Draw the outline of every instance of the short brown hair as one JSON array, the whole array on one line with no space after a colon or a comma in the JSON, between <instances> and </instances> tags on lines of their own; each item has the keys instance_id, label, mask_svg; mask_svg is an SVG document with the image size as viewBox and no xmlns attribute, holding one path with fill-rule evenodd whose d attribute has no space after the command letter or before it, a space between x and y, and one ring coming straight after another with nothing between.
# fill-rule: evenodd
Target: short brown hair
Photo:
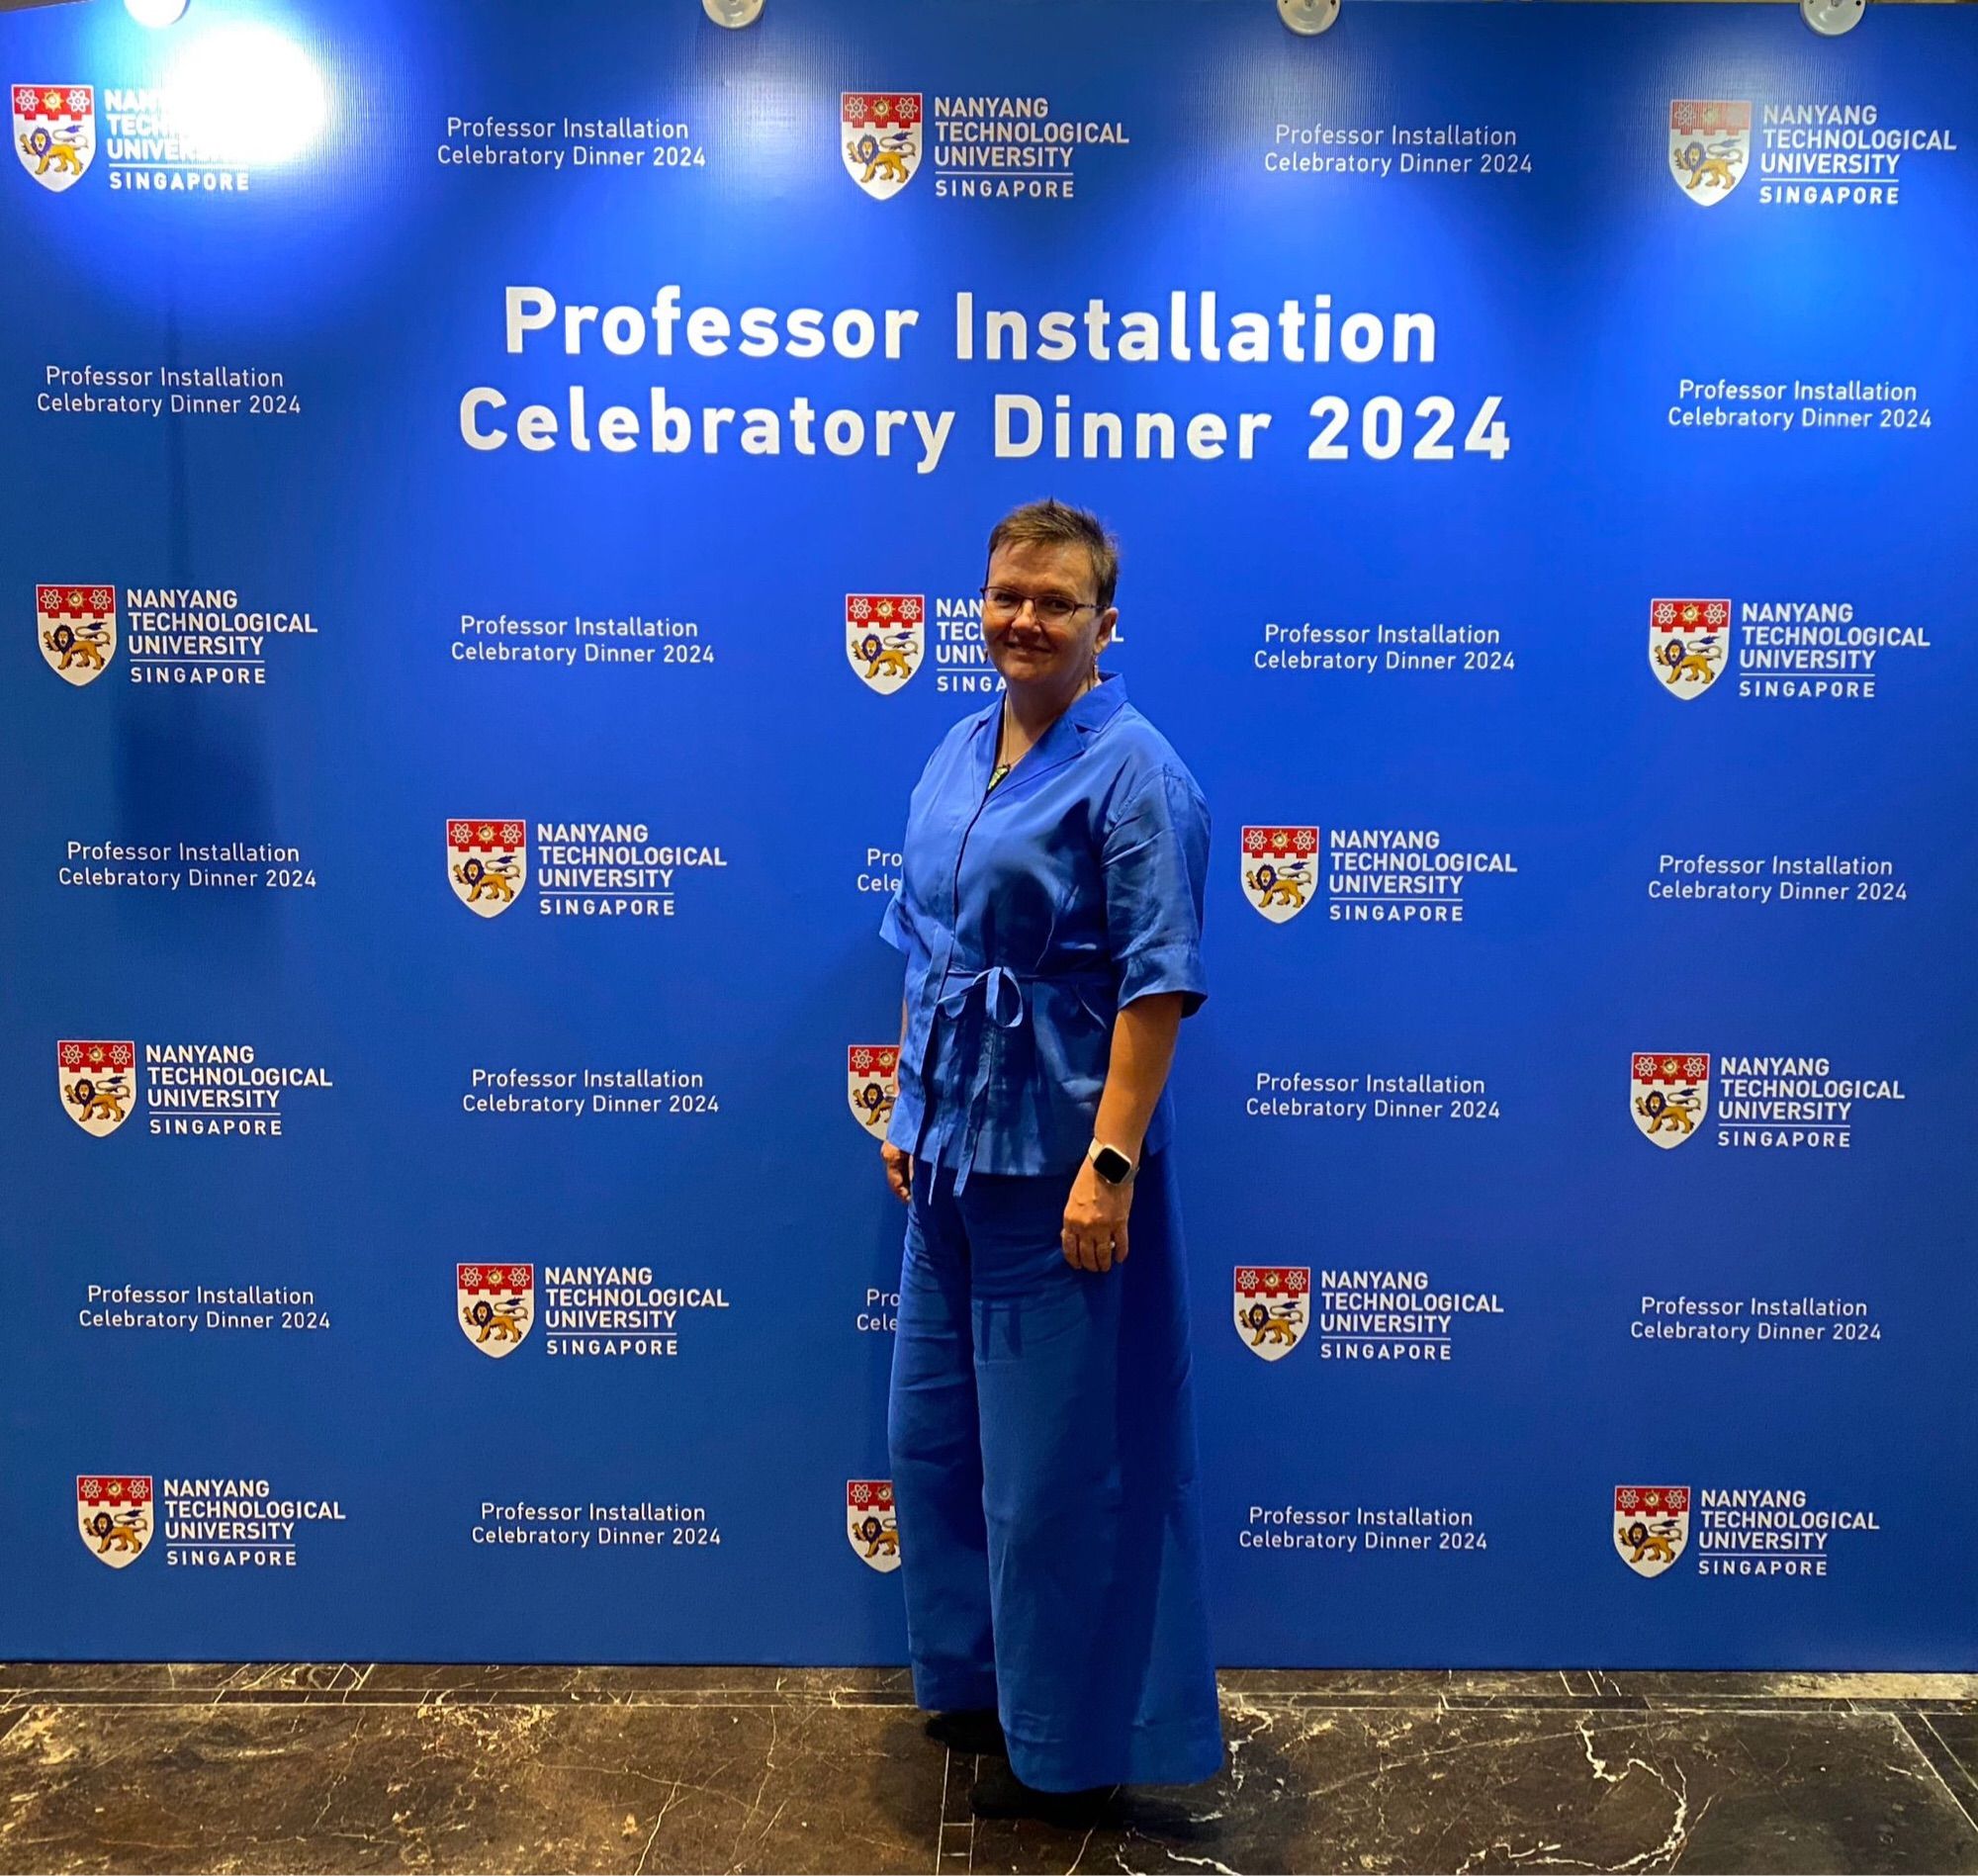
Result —
<instances>
[{"instance_id":1,"label":"short brown hair","mask_svg":"<svg viewBox=\"0 0 1978 1876\"><path fill-rule=\"evenodd\" d=\"M1120 559L1118 543L1095 514L1048 498L1018 506L996 523L988 538L988 554L990 558L1005 544L1074 544L1084 547L1091 561L1099 609L1103 611L1112 606L1118 581Z\"/></svg>"}]
</instances>

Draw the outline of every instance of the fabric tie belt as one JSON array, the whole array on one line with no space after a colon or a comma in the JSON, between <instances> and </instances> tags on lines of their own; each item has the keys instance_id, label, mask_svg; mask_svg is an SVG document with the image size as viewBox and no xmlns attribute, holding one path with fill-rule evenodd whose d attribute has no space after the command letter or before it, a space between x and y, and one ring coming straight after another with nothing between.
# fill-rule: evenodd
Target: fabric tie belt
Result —
<instances>
[{"instance_id":1,"label":"fabric tie belt","mask_svg":"<svg viewBox=\"0 0 1978 1876\"><path fill-rule=\"evenodd\" d=\"M1007 1031L1020 1028L1026 1020L1029 986L1038 983L1060 984L1072 990L1101 989L1109 999L1114 993L1113 975L1090 972L1020 973L995 963L966 977L948 971L936 1008L957 1026L951 1060L972 1063L962 1115L961 1149L955 1172L954 1191L963 1191L974 1160L977 1143L986 1115L992 1077L992 1050L986 1046L985 1023ZM921 1131L923 1139L937 1105L925 1090ZM921 1067L925 1085L926 1060Z\"/></svg>"}]
</instances>

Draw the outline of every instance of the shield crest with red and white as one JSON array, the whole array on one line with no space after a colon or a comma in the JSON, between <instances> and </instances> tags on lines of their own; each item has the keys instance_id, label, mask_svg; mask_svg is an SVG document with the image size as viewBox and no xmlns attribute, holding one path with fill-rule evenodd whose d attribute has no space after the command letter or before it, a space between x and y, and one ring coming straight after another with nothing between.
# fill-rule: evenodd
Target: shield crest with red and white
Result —
<instances>
[{"instance_id":1,"label":"shield crest with red and white","mask_svg":"<svg viewBox=\"0 0 1978 1876\"><path fill-rule=\"evenodd\" d=\"M853 1044L848 1049L848 1096L854 1116L875 1140L884 1140L897 1099L899 1048L897 1044Z\"/></svg>"},{"instance_id":2,"label":"shield crest with red and white","mask_svg":"<svg viewBox=\"0 0 1978 1876\"><path fill-rule=\"evenodd\" d=\"M499 1359L519 1348L533 1325L533 1265L525 1263L462 1264L457 1266L457 1314L464 1334L481 1353Z\"/></svg>"},{"instance_id":3,"label":"shield crest with red and white","mask_svg":"<svg viewBox=\"0 0 1978 1876\"><path fill-rule=\"evenodd\" d=\"M1686 1546L1689 1525L1690 1493L1686 1486L1616 1486L1614 1494L1613 1538L1617 1553L1633 1571L1645 1577L1656 1577L1673 1565Z\"/></svg>"},{"instance_id":4,"label":"shield crest with red and white","mask_svg":"<svg viewBox=\"0 0 1978 1876\"><path fill-rule=\"evenodd\" d=\"M447 823L447 858L449 882L457 899L480 916L491 919L513 906L527 881L527 827L521 819L450 819Z\"/></svg>"},{"instance_id":5,"label":"shield crest with red and white","mask_svg":"<svg viewBox=\"0 0 1978 1876\"><path fill-rule=\"evenodd\" d=\"M1749 162L1753 108L1749 101L1673 100L1669 108L1668 157L1671 177L1689 200L1701 207L1713 206L1727 199L1745 175Z\"/></svg>"},{"instance_id":6,"label":"shield crest with red and white","mask_svg":"<svg viewBox=\"0 0 1978 1876\"><path fill-rule=\"evenodd\" d=\"M58 1090L65 1111L87 1133L100 1138L116 1131L130 1116L135 1101L135 1045L134 1041L70 1040L57 1041Z\"/></svg>"},{"instance_id":7,"label":"shield crest with red and white","mask_svg":"<svg viewBox=\"0 0 1978 1876\"><path fill-rule=\"evenodd\" d=\"M1638 1052L1631 1057L1631 1103L1636 1126L1651 1142L1666 1149L1684 1143L1708 1115L1710 1056L1697 1052Z\"/></svg>"},{"instance_id":8,"label":"shield crest with red and white","mask_svg":"<svg viewBox=\"0 0 1978 1876\"><path fill-rule=\"evenodd\" d=\"M49 668L71 684L80 687L104 673L117 649L117 609L115 588L107 583L83 582L63 585L37 584L37 639L43 658Z\"/></svg>"},{"instance_id":9,"label":"shield crest with red and white","mask_svg":"<svg viewBox=\"0 0 1978 1876\"><path fill-rule=\"evenodd\" d=\"M1280 1266L1238 1266L1234 1273L1234 1322L1247 1348L1266 1362L1275 1362L1296 1349L1309 1327L1310 1268Z\"/></svg>"},{"instance_id":10,"label":"shield crest with red and white","mask_svg":"<svg viewBox=\"0 0 1978 1876\"><path fill-rule=\"evenodd\" d=\"M78 181L89 166L97 147L92 86L71 84L38 85L13 85L13 123L17 155L30 176L51 192L61 193Z\"/></svg>"},{"instance_id":11,"label":"shield crest with red and white","mask_svg":"<svg viewBox=\"0 0 1978 1876\"><path fill-rule=\"evenodd\" d=\"M1651 663L1667 693L1682 701L1692 700L1707 691L1730 666L1732 602L1728 599L1659 598L1652 601L1649 644Z\"/></svg>"},{"instance_id":12,"label":"shield crest with red and white","mask_svg":"<svg viewBox=\"0 0 1978 1876\"><path fill-rule=\"evenodd\" d=\"M919 166L922 152L922 94L900 92L848 92L841 94L841 126L842 155L849 175L868 195L879 200L888 199L906 186Z\"/></svg>"},{"instance_id":13,"label":"shield crest with red and white","mask_svg":"<svg viewBox=\"0 0 1978 1876\"><path fill-rule=\"evenodd\" d=\"M79 1534L92 1555L111 1567L121 1568L137 1560L148 1543L153 1531L153 1481L149 1475L89 1474L77 1476L77 1514Z\"/></svg>"},{"instance_id":14,"label":"shield crest with red and white","mask_svg":"<svg viewBox=\"0 0 1978 1876\"><path fill-rule=\"evenodd\" d=\"M903 687L919 669L925 646L925 599L919 594L854 593L846 595L847 657L854 671L869 688L887 696Z\"/></svg>"},{"instance_id":15,"label":"shield crest with red and white","mask_svg":"<svg viewBox=\"0 0 1978 1876\"><path fill-rule=\"evenodd\" d=\"M901 1563L892 1485L890 1480L849 1480L847 1486L847 1535L854 1552L870 1567L883 1573L897 1569Z\"/></svg>"},{"instance_id":16,"label":"shield crest with red and white","mask_svg":"<svg viewBox=\"0 0 1978 1876\"><path fill-rule=\"evenodd\" d=\"M1304 911L1315 893L1320 862L1321 831L1315 826L1243 827L1237 852L1246 901L1272 923L1285 923Z\"/></svg>"}]
</instances>

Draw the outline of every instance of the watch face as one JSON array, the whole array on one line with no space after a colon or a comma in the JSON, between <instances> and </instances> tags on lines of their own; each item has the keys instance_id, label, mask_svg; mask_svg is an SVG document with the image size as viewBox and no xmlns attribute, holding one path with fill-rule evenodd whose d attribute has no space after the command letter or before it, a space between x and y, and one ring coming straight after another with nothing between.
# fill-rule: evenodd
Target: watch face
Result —
<instances>
[{"instance_id":1,"label":"watch face","mask_svg":"<svg viewBox=\"0 0 1978 1876\"><path fill-rule=\"evenodd\" d=\"M1131 1161L1116 1149L1103 1146L1094 1157L1095 1171L1111 1184L1124 1183L1130 1175L1133 1169Z\"/></svg>"}]
</instances>

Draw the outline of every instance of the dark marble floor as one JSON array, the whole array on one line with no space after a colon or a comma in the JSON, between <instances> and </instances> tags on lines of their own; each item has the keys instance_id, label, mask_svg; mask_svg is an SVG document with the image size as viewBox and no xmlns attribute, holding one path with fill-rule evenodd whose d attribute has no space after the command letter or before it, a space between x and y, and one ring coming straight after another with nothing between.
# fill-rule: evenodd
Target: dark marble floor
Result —
<instances>
[{"instance_id":1,"label":"dark marble floor","mask_svg":"<svg viewBox=\"0 0 1978 1876\"><path fill-rule=\"evenodd\" d=\"M927 1742L901 1674L887 1671L364 1665L19 1665L0 1668L0 1871L1431 1871L1978 1872L1978 1676L1238 1671L1223 1677L1230 1760L1213 1786L1127 1794L1120 1823L1087 1831L971 1820L966 1800L975 1765Z\"/></svg>"}]
</instances>

